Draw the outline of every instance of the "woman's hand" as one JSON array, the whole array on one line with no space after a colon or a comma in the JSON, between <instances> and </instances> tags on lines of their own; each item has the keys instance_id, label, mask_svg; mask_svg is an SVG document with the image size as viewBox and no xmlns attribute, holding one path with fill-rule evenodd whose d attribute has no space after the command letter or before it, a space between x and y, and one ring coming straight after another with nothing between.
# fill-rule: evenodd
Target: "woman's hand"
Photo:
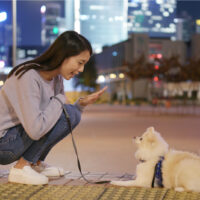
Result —
<instances>
[{"instance_id":1,"label":"woman's hand","mask_svg":"<svg viewBox=\"0 0 200 200\"><path fill-rule=\"evenodd\" d=\"M107 88L107 86L104 87L104 88L87 96L85 97L80 98L79 100L79 104L82 106L88 106L86 105L91 104L95 102L103 93Z\"/></svg>"}]
</instances>

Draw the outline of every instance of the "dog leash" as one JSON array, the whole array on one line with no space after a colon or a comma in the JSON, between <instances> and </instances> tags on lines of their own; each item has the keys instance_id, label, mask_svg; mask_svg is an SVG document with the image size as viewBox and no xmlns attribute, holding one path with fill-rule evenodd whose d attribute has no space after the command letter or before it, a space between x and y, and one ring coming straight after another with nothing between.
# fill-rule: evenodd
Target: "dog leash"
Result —
<instances>
[{"instance_id":1,"label":"dog leash","mask_svg":"<svg viewBox=\"0 0 200 200\"><path fill-rule=\"evenodd\" d=\"M73 136L71 123L69 114L68 113L64 105L61 100L57 97L56 96L52 96L50 99L54 98L59 101L62 106L65 116L69 126L71 135L72 137L72 141L74 149L76 155L78 168L80 173L82 177L87 183L94 184L101 184L110 183L110 181L91 181L85 178L85 177L82 172L81 164L79 158L77 147Z\"/></svg>"}]
</instances>

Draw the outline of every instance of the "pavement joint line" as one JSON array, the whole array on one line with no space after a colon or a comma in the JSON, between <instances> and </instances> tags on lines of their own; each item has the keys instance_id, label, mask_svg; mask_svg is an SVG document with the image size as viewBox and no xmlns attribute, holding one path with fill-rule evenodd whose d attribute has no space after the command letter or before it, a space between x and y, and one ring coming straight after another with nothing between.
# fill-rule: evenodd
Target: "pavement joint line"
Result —
<instances>
[{"instance_id":1,"label":"pavement joint line","mask_svg":"<svg viewBox=\"0 0 200 200\"><path fill-rule=\"evenodd\" d=\"M49 183L49 185L92 185L86 182L85 182L81 176L82 175L78 175L78 173L69 172L68 175L70 175L70 177L66 176L66 175L62 177L58 178L50 178ZM106 172L96 173L85 172L84 174L88 180L92 181L109 180L115 179L113 180L123 180L127 179L129 180L133 178L134 176L135 175L126 173L122 174L110 174ZM5 177L0 176L0 184L8 183L7 176L8 175L4 176ZM104 186L108 184L103 184ZM75 173L75 177L74 175ZM6 177L6 181L5 179Z\"/></svg>"},{"instance_id":2,"label":"pavement joint line","mask_svg":"<svg viewBox=\"0 0 200 200\"><path fill-rule=\"evenodd\" d=\"M73 181L73 179L67 179L66 183L63 185L68 185L69 183Z\"/></svg>"}]
</instances>

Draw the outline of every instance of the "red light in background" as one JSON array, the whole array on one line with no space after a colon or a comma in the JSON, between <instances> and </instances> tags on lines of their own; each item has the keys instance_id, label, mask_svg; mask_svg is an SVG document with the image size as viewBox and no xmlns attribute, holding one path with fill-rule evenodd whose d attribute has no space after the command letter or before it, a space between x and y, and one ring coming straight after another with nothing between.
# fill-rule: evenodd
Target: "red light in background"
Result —
<instances>
[{"instance_id":1,"label":"red light in background","mask_svg":"<svg viewBox=\"0 0 200 200\"><path fill-rule=\"evenodd\" d=\"M160 59L162 58L162 54L157 54L157 58Z\"/></svg>"},{"instance_id":2,"label":"red light in background","mask_svg":"<svg viewBox=\"0 0 200 200\"><path fill-rule=\"evenodd\" d=\"M156 54L150 54L149 57L151 59L155 59L156 58Z\"/></svg>"},{"instance_id":3,"label":"red light in background","mask_svg":"<svg viewBox=\"0 0 200 200\"><path fill-rule=\"evenodd\" d=\"M155 76L154 79L155 83L156 82L159 80L158 76Z\"/></svg>"},{"instance_id":4,"label":"red light in background","mask_svg":"<svg viewBox=\"0 0 200 200\"><path fill-rule=\"evenodd\" d=\"M149 55L149 59L157 59L155 58L160 59L163 57L162 54L158 53L160 54L151 54Z\"/></svg>"},{"instance_id":5,"label":"red light in background","mask_svg":"<svg viewBox=\"0 0 200 200\"><path fill-rule=\"evenodd\" d=\"M159 68L159 65L155 65L154 68L156 70L160 69Z\"/></svg>"}]
</instances>

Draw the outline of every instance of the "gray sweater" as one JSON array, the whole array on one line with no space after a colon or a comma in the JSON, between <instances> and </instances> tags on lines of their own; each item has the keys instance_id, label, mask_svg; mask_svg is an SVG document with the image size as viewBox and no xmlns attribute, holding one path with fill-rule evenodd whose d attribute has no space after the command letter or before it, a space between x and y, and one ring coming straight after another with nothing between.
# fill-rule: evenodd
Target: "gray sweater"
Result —
<instances>
[{"instance_id":1,"label":"gray sweater","mask_svg":"<svg viewBox=\"0 0 200 200\"><path fill-rule=\"evenodd\" d=\"M51 81L44 80L40 75L38 71L32 69L28 71L19 79L14 75L7 79L4 85L0 91L0 137L3 137L6 133L8 129L21 123L27 134L34 140L38 140L43 136L54 126L61 115L62 109L60 102L54 98L50 99L51 96L56 96L64 103L66 103L66 98L64 94L63 81L62 77L59 75ZM80 108L78 104L77 106Z\"/></svg>"}]
</instances>

